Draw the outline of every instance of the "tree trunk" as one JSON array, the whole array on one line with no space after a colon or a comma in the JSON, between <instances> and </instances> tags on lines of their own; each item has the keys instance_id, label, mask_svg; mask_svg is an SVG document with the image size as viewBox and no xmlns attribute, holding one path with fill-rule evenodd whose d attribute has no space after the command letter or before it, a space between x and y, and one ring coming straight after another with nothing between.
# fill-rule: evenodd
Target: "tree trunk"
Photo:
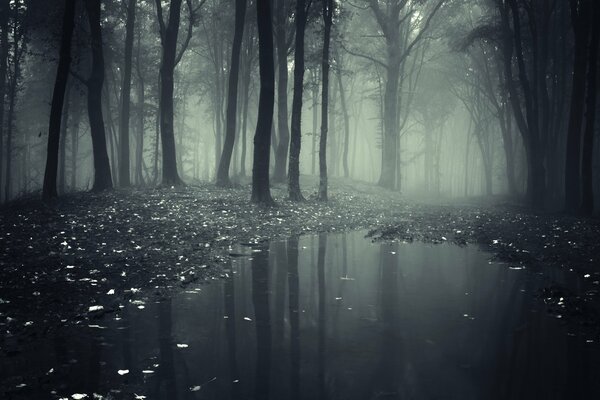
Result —
<instances>
[{"instance_id":1,"label":"tree trunk","mask_svg":"<svg viewBox=\"0 0 600 400\"><path fill-rule=\"evenodd\" d=\"M588 6L589 0L582 0L581 9L572 17L575 42L575 50L573 67L571 101L567 137L565 180L565 210L569 212L577 212L580 206L581 194L581 151L582 129L584 117L585 97L585 79L587 62L586 58L588 49L590 11Z\"/></svg>"},{"instance_id":2,"label":"tree trunk","mask_svg":"<svg viewBox=\"0 0 600 400\"><path fill-rule=\"evenodd\" d=\"M137 36L136 70L138 79L137 83L138 99L138 136L136 146L136 164L135 168L136 184L141 186L145 185L143 174L143 159L145 124L145 83L141 61L141 40L142 30L141 24L138 24Z\"/></svg>"},{"instance_id":3,"label":"tree trunk","mask_svg":"<svg viewBox=\"0 0 600 400\"><path fill-rule=\"evenodd\" d=\"M169 11L168 24L161 29L162 45L162 56L160 70L160 129L162 149L162 184L166 186L178 186L183 184L178 173L175 141L174 132L174 102L173 98L174 90L174 71L176 64L176 50L180 21L182 0L171 0ZM159 24L164 25L161 12Z\"/></svg>"},{"instance_id":4,"label":"tree trunk","mask_svg":"<svg viewBox=\"0 0 600 400\"><path fill-rule=\"evenodd\" d=\"M328 125L328 107L329 85L329 76L330 64L329 66L331 29L333 21L333 16L335 0L323 0L323 7L324 35L322 58L322 80L321 129L321 134L319 146L319 164L320 178L318 196L319 201L328 201L327 157L326 157Z\"/></svg>"},{"instance_id":5,"label":"tree trunk","mask_svg":"<svg viewBox=\"0 0 600 400\"><path fill-rule=\"evenodd\" d=\"M269 0L257 0L257 19L259 42L260 89L257 124L254 140L254 151L252 185L252 202L266 205L270 205L274 203L270 193L269 180L270 147L274 102L274 75L273 52L273 36L271 6Z\"/></svg>"},{"instance_id":6,"label":"tree trunk","mask_svg":"<svg viewBox=\"0 0 600 400\"><path fill-rule=\"evenodd\" d=\"M71 103L70 99L70 95L72 87L72 84L68 84L65 95L65 103L63 104L62 121L59 142L60 140L59 153L59 168L58 191L61 195L65 193L66 183L66 145L68 129L68 124L70 112L70 107Z\"/></svg>"},{"instance_id":7,"label":"tree trunk","mask_svg":"<svg viewBox=\"0 0 600 400\"><path fill-rule=\"evenodd\" d=\"M398 102L398 95L400 63L397 47L395 43L388 44L389 64L387 70L384 98L384 134L382 138L382 166L380 178L378 184L383 187L394 190L396 181L397 155L398 120L397 116Z\"/></svg>"},{"instance_id":8,"label":"tree trunk","mask_svg":"<svg viewBox=\"0 0 600 400\"><path fill-rule=\"evenodd\" d=\"M312 95L312 134L311 163L311 174L315 176L316 170L317 139L318 119L318 80L316 77L317 73L313 71L311 75L312 75L313 86Z\"/></svg>"},{"instance_id":9,"label":"tree trunk","mask_svg":"<svg viewBox=\"0 0 600 400\"><path fill-rule=\"evenodd\" d=\"M9 47L8 36L8 24L10 5L10 0L0 0L0 187L2 182L4 158L3 160L4 150L3 142L4 144L4 125L5 103L6 87L7 63Z\"/></svg>"},{"instance_id":10,"label":"tree trunk","mask_svg":"<svg viewBox=\"0 0 600 400\"><path fill-rule=\"evenodd\" d=\"M597 110L596 106L597 102L597 94L598 50L600 38L600 29L596 23L592 29L592 33L588 57L587 95L586 104L586 119L583 140L582 169L582 193L581 212L585 215L592 215L594 207L593 163L595 124ZM596 0L593 7L594 9L594 21L600 21L600 6Z\"/></svg>"},{"instance_id":11,"label":"tree trunk","mask_svg":"<svg viewBox=\"0 0 600 400\"><path fill-rule=\"evenodd\" d=\"M235 140L236 127L238 83L240 64L240 57L244 28L246 9L246 0L236 0L235 13L235 26L228 86L228 94L226 116L226 125L225 140L222 153L219 164L216 180L217 186L227 187L231 185L229 174L232 153Z\"/></svg>"},{"instance_id":12,"label":"tree trunk","mask_svg":"<svg viewBox=\"0 0 600 400\"><path fill-rule=\"evenodd\" d=\"M91 36L92 62L92 68L90 76L87 83L88 89L88 112L92 142L94 165L94 180L92 191L98 191L112 189L113 186L106 142L106 136L102 110L102 91L104 80L104 60L102 44L102 35L100 23L101 13L101 0L86 0L86 6L87 10Z\"/></svg>"},{"instance_id":13,"label":"tree trunk","mask_svg":"<svg viewBox=\"0 0 600 400\"><path fill-rule=\"evenodd\" d=\"M340 101L343 114L344 124L344 142L342 156L342 162L344 173L344 177L348 179L349 175L348 157L349 149L350 127L350 118L346 101L346 96L344 91L343 84L341 69L338 69L337 74L337 78L340 94Z\"/></svg>"},{"instance_id":14,"label":"tree trunk","mask_svg":"<svg viewBox=\"0 0 600 400\"><path fill-rule=\"evenodd\" d=\"M297 0L295 22L296 28L295 41L293 94L291 124L291 138L289 160L288 185L288 190L289 198L294 201L301 201L303 198L300 187L300 162L301 140L301 121L303 97L304 74L305 70L304 48L306 21L306 11L305 0Z\"/></svg>"},{"instance_id":15,"label":"tree trunk","mask_svg":"<svg viewBox=\"0 0 600 400\"><path fill-rule=\"evenodd\" d=\"M66 0L63 21L61 43L59 59L51 106L48 139L47 155L43 187L43 199L49 199L57 196L57 191L56 184L58 164L58 156L61 126L62 111L71 60L71 43L74 26L75 8L75 0ZM0 70L0 87L3 86L4 76ZM2 112L0 109L0 133L2 124ZM0 88L0 102L3 102L3 94ZM4 36L5 29L2 30ZM1 104L0 108L4 108Z\"/></svg>"},{"instance_id":16,"label":"tree trunk","mask_svg":"<svg viewBox=\"0 0 600 400\"><path fill-rule=\"evenodd\" d=\"M119 184L122 188L130 186L130 156L129 133L130 107L131 83L133 49L134 33L136 4L136 0L128 0L127 10L124 65L122 86L121 87L121 106L119 132L120 141L119 166Z\"/></svg>"},{"instance_id":17,"label":"tree trunk","mask_svg":"<svg viewBox=\"0 0 600 400\"><path fill-rule=\"evenodd\" d=\"M71 128L71 137L70 162L71 166L70 185L70 190L73 191L77 188L77 161L79 141L79 133L82 109L82 105L80 101L80 97L77 93L76 101L75 99L74 103L73 122Z\"/></svg>"},{"instance_id":18,"label":"tree trunk","mask_svg":"<svg viewBox=\"0 0 600 400\"><path fill-rule=\"evenodd\" d=\"M288 105L287 100L288 72L288 68L286 24L286 0L276 0L276 16L275 35L277 51L278 77L277 93L278 117L277 129L279 136L275 152L275 159L273 175L273 181L279 183L284 182L286 178L286 163L288 156L288 150L290 139L290 133L288 127Z\"/></svg>"}]
</instances>

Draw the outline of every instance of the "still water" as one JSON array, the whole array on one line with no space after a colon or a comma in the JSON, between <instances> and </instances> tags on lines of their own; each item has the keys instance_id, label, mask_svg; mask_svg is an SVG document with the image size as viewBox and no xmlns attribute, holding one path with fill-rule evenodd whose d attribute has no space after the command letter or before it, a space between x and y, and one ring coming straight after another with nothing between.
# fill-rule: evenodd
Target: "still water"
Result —
<instances>
[{"instance_id":1,"label":"still water","mask_svg":"<svg viewBox=\"0 0 600 400\"><path fill-rule=\"evenodd\" d=\"M475 247L397 243L375 244L364 238L364 232L292 238L263 247L241 247L234 249L227 279L181 292L169 301L129 304L119 312L65 331L35 346L24 359L16 358L9 367L16 373L32 376L28 386L8 394L9 398L73 398L76 394L109 399L266 399L581 399L600 398L600 363L597 345L579 336L568 335L570 327L546 313L542 302L535 296L547 279L533 272L488 262L491 256ZM553 280L565 280L560 272L554 272Z\"/></svg>"}]
</instances>

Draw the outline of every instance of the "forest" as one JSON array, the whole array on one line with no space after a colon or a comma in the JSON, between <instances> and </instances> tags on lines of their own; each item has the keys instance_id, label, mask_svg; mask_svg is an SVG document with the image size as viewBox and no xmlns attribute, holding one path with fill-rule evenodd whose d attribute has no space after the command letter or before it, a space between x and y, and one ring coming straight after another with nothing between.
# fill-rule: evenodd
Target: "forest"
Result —
<instances>
[{"instance_id":1,"label":"forest","mask_svg":"<svg viewBox=\"0 0 600 400\"><path fill-rule=\"evenodd\" d=\"M600 396L600 219L600 57L600 0L0 0L0 398L13 399L536 399L588 399Z\"/></svg>"}]
</instances>

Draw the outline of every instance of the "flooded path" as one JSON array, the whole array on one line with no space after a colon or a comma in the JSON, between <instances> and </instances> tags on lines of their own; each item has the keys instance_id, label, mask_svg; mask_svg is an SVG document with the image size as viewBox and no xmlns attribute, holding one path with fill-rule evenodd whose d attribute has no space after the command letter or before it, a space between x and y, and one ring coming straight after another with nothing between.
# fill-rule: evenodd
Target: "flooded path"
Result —
<instances>
[{"instance_id":1,"label":"flooded path","mask_svg":"<svg viewBox=\"0 0 600 400\"><path fill-rule=\"evenodd\" d=\"M597 345L578 335L570 335L569 328L545 311L543 303L535 297L545 282L536 273L489 262L490 255L472 246L372 243L360 232L294 238L271 244L269 248L243 246L232 250L232 260L227 279L180 293L172 299L156 303L130 302L117 313L69 327L36 340L24 353L3 359L0 365L4 382L13 386L5 395L7 399L77 398L154 399L557 399L600 398L600 359ZM551 279L567 281L558 270Z\"/></svg>"}]
</instances>

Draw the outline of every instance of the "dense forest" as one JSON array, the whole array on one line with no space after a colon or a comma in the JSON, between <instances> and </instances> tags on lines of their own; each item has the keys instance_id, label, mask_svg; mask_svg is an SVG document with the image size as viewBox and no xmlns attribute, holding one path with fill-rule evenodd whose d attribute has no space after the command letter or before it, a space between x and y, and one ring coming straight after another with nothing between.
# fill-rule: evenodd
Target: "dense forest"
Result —
<instances>
[{"instance_id":1,"label":"dense forest","mask_svg":"<svg viewBox=\"0 0 600 400\"><path fill-rule=\"evenodd\" d=\"M599 93L600 0L0 0L0 399L335 400L422 400L600 399L600 116Z\"/></svg>"},{"instance_id":2,"label":"dense forest","mask_svg":"<svg viewBox=\"0 0 600 400\"><path fill-rule=\"evenodd\" d=\"M105 190L114 187L176 185L209 180L225 187L252 176L254 201L270 202L269 183L287 183L290 199L303 199L299 175L320 175L318 198L327 199L327 176L375 182L389 190L445 197L507 195L533 207L591 214L596 204L593 192L598 190L597 90L598 54L598 5L593 1L484 0L323 2L278 0L262 4L258 1L65 1L61 6L38 0L2 0L0 28L0 158L3 202L42 191L45 198L80 190Z\"/></svg>"}]
</instances>

